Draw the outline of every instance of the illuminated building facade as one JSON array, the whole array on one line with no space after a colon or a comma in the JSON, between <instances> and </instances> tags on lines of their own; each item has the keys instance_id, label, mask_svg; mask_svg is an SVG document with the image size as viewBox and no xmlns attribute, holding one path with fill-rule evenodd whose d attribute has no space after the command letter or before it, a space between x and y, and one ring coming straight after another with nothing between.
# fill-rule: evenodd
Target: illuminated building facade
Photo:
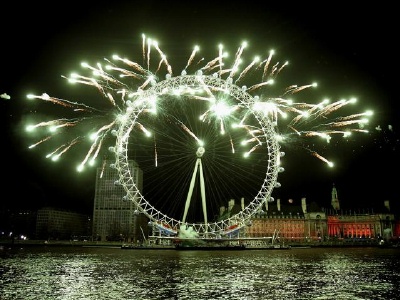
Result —
<instances>
[{"instance_id":1,"label":"illuminated building facade","mask_svg":"<svg viewBox=\"0 0 400 300\"><path fill-rule=\"evenodd\" d=\"M395 215L390 209L389 203L386 200L378 213L370 212L350 211L352 210L345 211L341 209L336 188L333 185L331 203L332 207L328 209L322 209L314 203L308 205L305 198L301 199L301 204L297 205L293 204L293 200L283 205L279 198L276 202L267 202L264 208L254 215L249 226L246 227L241 234L247 237L271 237L278 233L279 238L288 243L308 243L312 242L339 243L377 243L381 240L389 241L399 237L399 222ZM232 201L231 199L229 207L233 207Z\"/></svg>"},{"instance_id":2,"label":"illuminated building facade","mask_svg":"<svg viewBox=\"0 0 400 300\"><path fill-rule=\"evenodd\" d=\"M245 236L250 237L271 237L277 234L281 240L285 240L287 242L297 242L297 243L314 240L320 241L327 231L326 215L323 211L309 212L307 210L306 198L302 198L301 201L301 205L292 205L292 202L288 205L283 205L280 199L277 199L276 203L267 203L264 209L256 214L252 219L250 226L246 227L245 232Z\"/></svg>"},{"instance_id":3,"label":"illuminated building facade","mask_svg":"<svg viewBox=\"0 0 400 300\"><path fill-rule=\"evenodd\" d=\"M124 200L126 193L123 188L118 182L118 177L117 170L111 166L114 161L104 160L102 167L97 168L95 187L95 192L93 214L93 239L100 241L137 240L139 235L143 235L140 229L144 227L137 224L144 222L141 215L136 211L136 207L132 201ZM130 173L139 189L142 190L143 184L143 172L135 161L131 160L129 162Z\"/></svg>"}]
</instances>

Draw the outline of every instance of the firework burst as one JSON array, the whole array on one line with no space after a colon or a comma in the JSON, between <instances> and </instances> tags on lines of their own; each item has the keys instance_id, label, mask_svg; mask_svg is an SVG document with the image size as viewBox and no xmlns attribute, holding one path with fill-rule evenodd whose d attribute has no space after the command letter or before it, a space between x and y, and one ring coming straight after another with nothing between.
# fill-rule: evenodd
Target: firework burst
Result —
<instances>
[{"instance_id":1,"label":"firework burst","mask_svg":"<svg viewBox=\"0 0 400 300\"><path fill-rule=\"evenodd\" d=\"M174 77L173 69L157 42L143 35L142 54L144 65L116 55L92 66L86 63L81 64L89 75L72 74L65 78L72 84L81 84L94 87L109 105L110 109L106 111L84 104L57 98L46 94L38 95L28 95L29 99L44 101L70 109L76 114L83 113L84 117L64 118L40 122L26 127L29 132L43 130L39 139L29 147L33 148L52 141L52 136L65 133L86 122L91 121L91 131L86 134L71 137L70 141L65 141L48 153L46 157L56 160L73 148L84 143L88 150L79 164L78 170L82 170L86 164L93 164L104 146L114 140L126 111L140 106L144 113L153 113L160 109L155 98L141 96L159 81L159 75L164 69L166 81ZM333 135L340 135L345 138L353 132L368 132L365 128L370 111L343 116L332 117L341 108L355 103L356 99L342 100L331 103L327 100L323 100L316 104L299 102L295 102L289 97L306 89L316 87L316 84L296 85L289 86L278 95L271 96L272 86L278 75L284 70L288 63L273 63L273 51L264 59L256 57L243 67L245 59L243 55L248 43L242 43L235 53L233 61L229 64L225 62L229 57L220 44L217 56L204 64L205 59L197 56L201 48L195 46L179 76L186 76L191 68L196 68L193 73L199 75L197 80L203 80L200 76L210 76L223 79L225 83L241 85L241 89L249 95L249 102L253 110L277 125L276 134L281 144L288 143L299 138L320 137L328 143ZM195 98L209 103L209 108L199 116L204 122L217 121L222 134L226 132L230 113L238 109L238 105L230 105L223 102L221 97L216 98L216 93L223 94L228 86L214 87L213 91L204 84L205 93L198 95L189 87L180 86L174 89L174 93L185 95L192 93ZM257 135L263 130L246 125L246 113L242 117L235 125L245 129L249 138L246 142L251 145L248 155L262 143ZM144 134L151 135L151 131L139 122L135 124ZM331 165L333 164L315 151L311 151L312 155ZM155 71L151 72L152 56L156 56ZM251 83L258 71L259 81ZM194 134L182 124L182 128L192 135ZM111 115L113 118L104 118ZM142 106L144 100L146 105Z\"/></svg>"}]
</instances>

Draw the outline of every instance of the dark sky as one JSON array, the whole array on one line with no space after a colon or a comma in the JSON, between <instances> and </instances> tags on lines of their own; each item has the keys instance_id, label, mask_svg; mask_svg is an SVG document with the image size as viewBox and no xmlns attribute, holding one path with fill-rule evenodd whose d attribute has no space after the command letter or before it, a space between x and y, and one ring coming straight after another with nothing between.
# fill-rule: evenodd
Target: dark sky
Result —
<instances>
[{"instance_id":1,"label":"dark sky","mask_svg":"<svg viewBox=\"0 0 400 300\"><path fill-rule=\"evenodd\" d=\"M399 166L398 108L398 67L397 18L394 7L378 4L362 7L341 5L337 2L324 2L323 6L271 6L261 1L229 2L225 5L198 1L169 1L162 5L155 1L141 1L130 4L116 1L108 4L78 5L68 2L46 6L39 4L18 5L10 4L8 11L3 13L2 28L2 66L0 92L10 95L11 99L1 99L4 169L2 183L8 197L2 197L2 207L38 208L46 204L91 213L94 195L94 171L79 174L74 170L86 149L68 154L58 163L49 162L39 148L33 151L26 149L31 142L23 131L24 123L32 112L46 116L47 111L40 111L25 98L28 93L41 94L45 92L53 96L85 103L85 92L72 88L61 76L80 69L80 61L96 62L117 52L141 63L141 34L156 38L177 73L184 67L194 45L200 45L208 59L217 57L217 44L223 43L233 56L243 39L249 42L247 53L252 56L258 54L264 57L271 48L276 50L275 60L282 62L287 60L291 63L286 67L284 80L291 84L302 85L317 81L319 86L316 92L305 92L303 101L316 103L324 96L336 101L342 98L357 97L359 109L355 111L375 110L368 127L371 133L355 135L347 141L333 139L329 145L313 145L336 162L334 170L308 153L303 147L314 146L305 141L285 148L286 171L279 177L282 187L274 193L275 198L299 200L303 197L327 207L330 201L332 185L336 185L342 205L368 207L379 204L385 200L398 201L399 195L396 176ZM350 114L345 107L343 115Z\"/></svg>"}]
</instances>

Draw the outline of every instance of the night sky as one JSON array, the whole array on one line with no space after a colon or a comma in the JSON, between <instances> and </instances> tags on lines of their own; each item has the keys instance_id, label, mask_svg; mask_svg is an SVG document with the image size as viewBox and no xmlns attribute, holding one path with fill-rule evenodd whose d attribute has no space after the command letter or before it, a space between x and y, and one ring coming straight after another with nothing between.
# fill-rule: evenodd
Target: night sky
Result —
<instances>
[{"instance_id":1,"label":"night sky","mask_svg":"<svg viewBox=\"0 0 400 300\"><path fill-rule=\"evenodd\" d=\"M279 178L282 186L273 196L284 201L291 199L298 203L303 196L327 208L330 202L332 186L336 186L342 207L375 207L386 200L396 203L400 196L396 178L399 166L399 135L398 90L398 53L396 8L375 3L369 7L347 7L334 2L321 6L271 7L258 1L246 1L241 4L232 2L226 5L195 1L191 2L173 1L161 5L156 1L136 1L136 5L113 2L83 6L67 2L53 6L34 4L23 5L11 4L2 21L2 65L0 93L9 95L10 99L1 98L3 142L3 166L2 187L8 197L2 197L1 207L36 209L46 205L92 213L95 170L79 174L74 170L86 149L64 155L59 162L54 163L45 158L45 151L27 149L31 142L24 131L24 125L30 114L57 114L56 107L51 111L42 110L27 100L26 95L47 93L53 96L79 102L94 101L84 87L72 87L60 76L81 70L80 63L85 60L93 64L116 53L141 62L141 34L157 39L176 73L180 72L185 65L194 45L200 45L203 55L209 59L216 57L218 44L222 42L232 55L245 39L249 44L246 53L252 57L258 54L264 56L271 49L276 50L275 61L290 61L282 76L287 84L306 84L317 81L318 89L304 93L304 102L318 103L324 96L336 101L343 98L357 97L359 108L354 111L374 110L374 115L368 124L369 134L356 134L347 140L334 138L329 144L313 144L305 140L285 149L286 171ZM308 147L314 147L335 162L335 168L328 168L326 164L309 154ZM341 112L345 115L349 114L345 108Z\"/></svg>"}]
</instances>

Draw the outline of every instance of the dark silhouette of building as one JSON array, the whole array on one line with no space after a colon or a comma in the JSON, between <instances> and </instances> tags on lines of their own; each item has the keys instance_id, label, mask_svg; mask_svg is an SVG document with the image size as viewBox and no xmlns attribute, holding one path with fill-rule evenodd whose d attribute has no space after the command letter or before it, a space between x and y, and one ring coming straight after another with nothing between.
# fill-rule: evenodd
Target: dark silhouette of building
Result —
<instances>
[{"instance_id":1,"label":"dark silhouette of building","mask_svg":"<svg viewBox=\"0 0 400 300\"><path fill-rule=\"evenodd\" d=\"M54 240L67 240L90 236L90 218L86 215L74 212L51 208L52 207L44 207L46 208L39 209L37 213L35 239Z\"/></svg>"}]
</instances>

